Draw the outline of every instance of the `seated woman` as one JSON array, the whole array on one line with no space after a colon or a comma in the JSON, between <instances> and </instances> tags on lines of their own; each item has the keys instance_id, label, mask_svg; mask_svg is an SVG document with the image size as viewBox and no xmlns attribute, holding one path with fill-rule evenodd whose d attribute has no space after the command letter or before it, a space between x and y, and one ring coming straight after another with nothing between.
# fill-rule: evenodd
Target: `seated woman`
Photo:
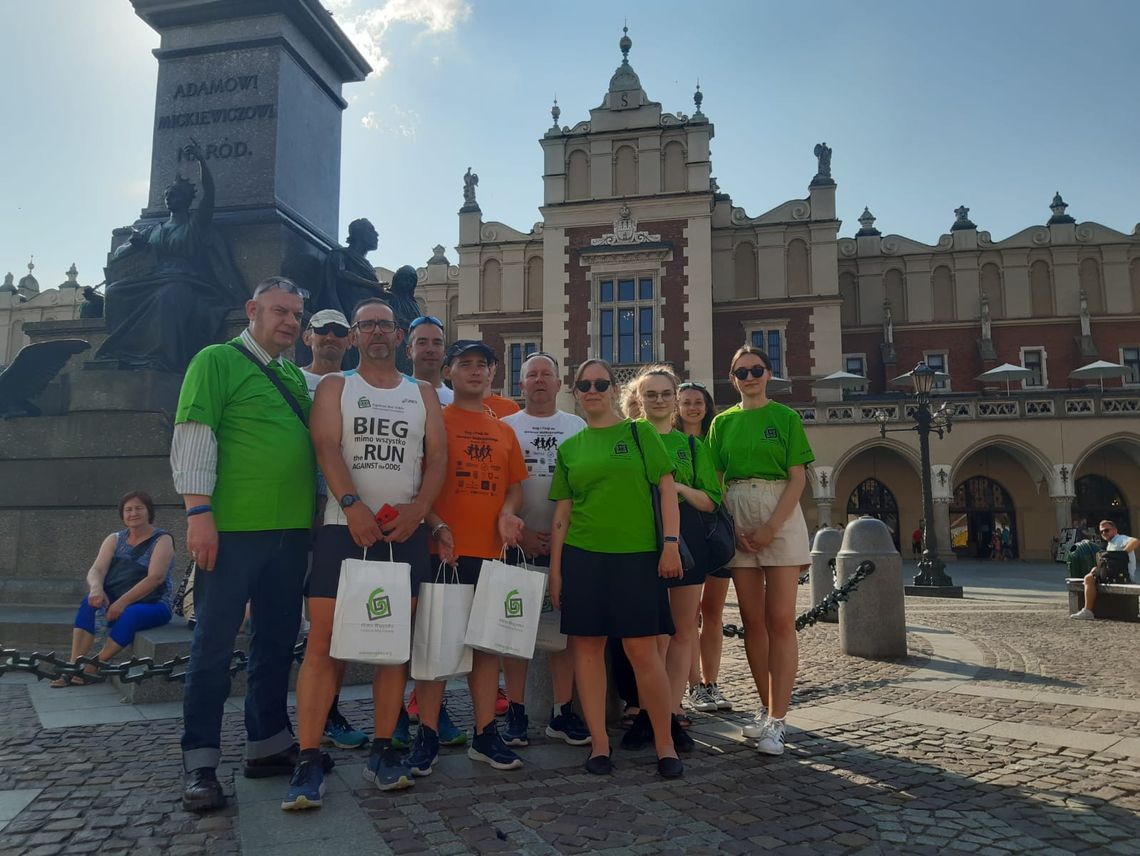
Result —
<instances>
[{"instance_id":1,"label":"seated woman","mask_svg":"<svg viewBox=\"0 0 1140 856\"><path fill-rule=\"evenodd\" d=\"M131 491L119 501L119 516L127 528L108 535L87 575L90 591L80 605L74 624L71 657L73 661L89 652L95 640L96 610L105 609L109 630L108 637L98 656L99 662L106 662L131 643L136 632L166 624L172 618L171 603L172 595L171 574L175 562L173 540L169 533L153 526L154 505L149 495L141 491ZM51 686L61 688L69 684L82 685L85 681L78 676L64 675L52 682Z\"/></svg>"}]
</instances>

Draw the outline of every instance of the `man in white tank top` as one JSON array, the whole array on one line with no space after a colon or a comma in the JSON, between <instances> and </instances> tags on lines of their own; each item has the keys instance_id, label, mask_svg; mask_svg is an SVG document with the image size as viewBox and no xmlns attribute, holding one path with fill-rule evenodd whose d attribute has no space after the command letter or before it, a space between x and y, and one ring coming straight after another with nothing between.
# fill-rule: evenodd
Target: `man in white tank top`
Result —
<instances>
[{"instance_id":1,"label":"man in white tank top","mask_svg":"<svg viewBox=\"0 0 1140 856\"><path fill-rule=\"evenodd\" d=\"M329 655L340 563L350 556L387 561L391 549L393 561L411 564L412 592L418 592L419 583L431 578L427 528L423 522L443 483L447 457L446 439L438 399L430 385L404 377L396 368L395 357L405 338L386 302L376 299L363 301L355 309L350 338L361 356L358 370L326 376L319 385L309 421L319 466L328 483L329 499L315 545L309 587L310 631L307 649L297 688L299 759L282 808L297 809L320 806L324 787L319 747L326 715L337 687L337 664ZM402 704L407 668L403 665L378 667L373 686L375 737L364 777L383 791L411 786L412 774L390 742ZM397 515L381 529L375 515L388 505Z\"/></svg>"}]
</instances>

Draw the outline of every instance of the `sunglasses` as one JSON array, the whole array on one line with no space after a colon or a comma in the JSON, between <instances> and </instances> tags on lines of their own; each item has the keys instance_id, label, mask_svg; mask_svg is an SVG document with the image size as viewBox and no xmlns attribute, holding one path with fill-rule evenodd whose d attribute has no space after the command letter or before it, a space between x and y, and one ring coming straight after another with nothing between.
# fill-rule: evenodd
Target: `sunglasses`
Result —
<instances>
[{"instance_id":1,"label":"sunglasses","mask_svg":"<svg viewBox=\"0 0 1140 856\"><path fill-rule=\"evenodd\" d=\"M1099 529L1100 534L1108 534L1116 530L1110 528Z\"/></svg>"},{"instance_id":2,"label":"sunglasses","mask_svg":"<svg viewBox=\"0 0 1140 856\"><path fill-rule=\"evenodd\" d=\"M441 331L445 329L443 322L434 316L428 315L422 315L412 320L408 327L409 332L413 331L417 327L423 324L432 324L439 327Z\"/></svg>"},{"instance_id":3,"label":"sunglasses","mask_svg":"<svg viewBox=\"0 0 1140 856\"><path fill-rule=\"evenodd\" d=\"M612 384L610 380L606 379L599 379L594 381L586 380L579 380L575 385L579 392L586 393L593 389L600 393L606 392Z\"/></svg>"},{"instance_id":4,"label":"sunglasses","mask_svg":"<svg viewBox=\"0 0 1140 856\"><path fill-rule=\"evenodd\" d=\"M532 358L537 357L543 357L551 361L557 373L558 367L558 360L551 354L544 351L535 351L528 354L524 357L524 362L528 361Z\"/></svg>"},{"instance_id":5,"label":"sunglasses","mask_svg":"<svg viewBox=\"0 0 1140 856\"><path fill-rule=\"evenodd\" d=\"M336 323L331 323L316 327L310 327L314 334L321 336L331 334L339 338L345 338L348 334L348 329Z\"/></svg>"},{"instance_id":6,"label":"sunglasses","mask_svg":"<svg viewBox=\"0 0 1140 856\"><path fill-rule=\"evenodd\" d=\"M682 391L690 389L695 389L703 391L707 391L707 387L699 382L687 381L680 384L677 391Z\"/></svg>"},{"instance_id":7,"label":"sunglasses","mask_svg":"<svg viewBox=\"0 0 1140 856\"><path fill-rule=\"evenodd\" d=\"M306 289L300 287L290 280L283 277L270 277L259 284L256 288L253 294L253 299L268 291L273 289L277 289L290 294L294 294L306 301L310 299L310 292Z\"/></svg>"},{"instance_id":8,"label":"sunglasses","mask_svg":"<svg viewBox=\"0 0 1140 856\"><path fill-rule=\"evenodd\" d=\"M397 329L397 325L395 321L384 319L379 320L371 319L357 321L353 326L361 333L369 334L377 330L383 333L392 333Z\"/></svg>"},{"instance_id":9,"label":"sunglasses","mask_svg":"<svg viewBox=\"0 0 1140 856\"><path fill-rule=\"evenodd\" d=\"M753 378L760 378L764 376L767 370L765 366L761 365L757 365L749 368L738 368L733 370L732 374L737 380L742 381L746 380L750 376Z\"/></svg>"}]
</instances>

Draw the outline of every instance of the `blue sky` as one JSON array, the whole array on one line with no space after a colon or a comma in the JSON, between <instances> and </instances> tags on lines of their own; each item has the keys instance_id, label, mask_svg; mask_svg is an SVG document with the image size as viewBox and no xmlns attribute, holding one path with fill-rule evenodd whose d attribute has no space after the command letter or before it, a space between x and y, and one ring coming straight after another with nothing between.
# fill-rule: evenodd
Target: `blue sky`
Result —
<instances>
[{"instance_id":1,"label":"blue sky","mask_svg":"<svg viewBox=\"0 0 1140 856\"><path fill-rule=\"evenodd\" d=\"M996 240L1046 219L1053 191L1061 190L1074 216L1130 233L1140 221L1140 114L1135 105L1140 4L1126 0L1008 2L707 2L693 18L691 2L511 2L500 0L332 0L328 2L382 69L363 83L346 86L339 239L351 218L367 216L378 226L382 246L370 259L387 267L423 264L440 242L454 262L463 172L470 165L480 176L478 196L485 217L526 230L540 217L542 159L538 140L551 123L550 101L557 92L564 125L588 118L620 59L617 43L626 17L634 44L629 58L650 97L669 111L691 113L694 84L700 78L706 114L716 127L711 160L721 188L752 216L805 193L816 164L811 149L822 139L832 146L841 235L853 235L864 204L870 206L880 228L932 244L949 227L959 204ZM158 37L134 15L128 0L3 2L6 81L0 96L0 270L21 276L31 253L42 287L56 286L73 260L85 285L99 282L112 227L132 222L146 202Z\"/></svg>"}]
</instances>

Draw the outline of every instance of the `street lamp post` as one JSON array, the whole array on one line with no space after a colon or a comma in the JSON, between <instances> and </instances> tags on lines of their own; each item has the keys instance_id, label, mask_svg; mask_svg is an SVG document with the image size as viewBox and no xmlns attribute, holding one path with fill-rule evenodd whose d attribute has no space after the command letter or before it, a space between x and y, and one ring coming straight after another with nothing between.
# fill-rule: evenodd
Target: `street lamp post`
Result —
<instances>
[{"instance_id":1,"label":"street lamp post","mask_svg":"<svg viewBox=\"0 0 1140 856\"><path fill-rule=\"evenodd\" d=\"M917 431L919 442L924 523L923 530L923 553L918 565L919 573L913 578L913 585L906 587L906 593L912 595L950 597L962 597L962 588L954 584L938 554L937 530L934 523L930 452L930 433L937 433L940 439L953 428L951 414L945 403L936 411L931 411L930 398L935 381L947 377L933 369L924 362L920 362L912 371L896 379L895 382L910 380L913 384L918 406L913 416L915 426L888 428L889 415L881 409L876 415L882 437L893 431Z\"/></svg>"}]
</instances>

